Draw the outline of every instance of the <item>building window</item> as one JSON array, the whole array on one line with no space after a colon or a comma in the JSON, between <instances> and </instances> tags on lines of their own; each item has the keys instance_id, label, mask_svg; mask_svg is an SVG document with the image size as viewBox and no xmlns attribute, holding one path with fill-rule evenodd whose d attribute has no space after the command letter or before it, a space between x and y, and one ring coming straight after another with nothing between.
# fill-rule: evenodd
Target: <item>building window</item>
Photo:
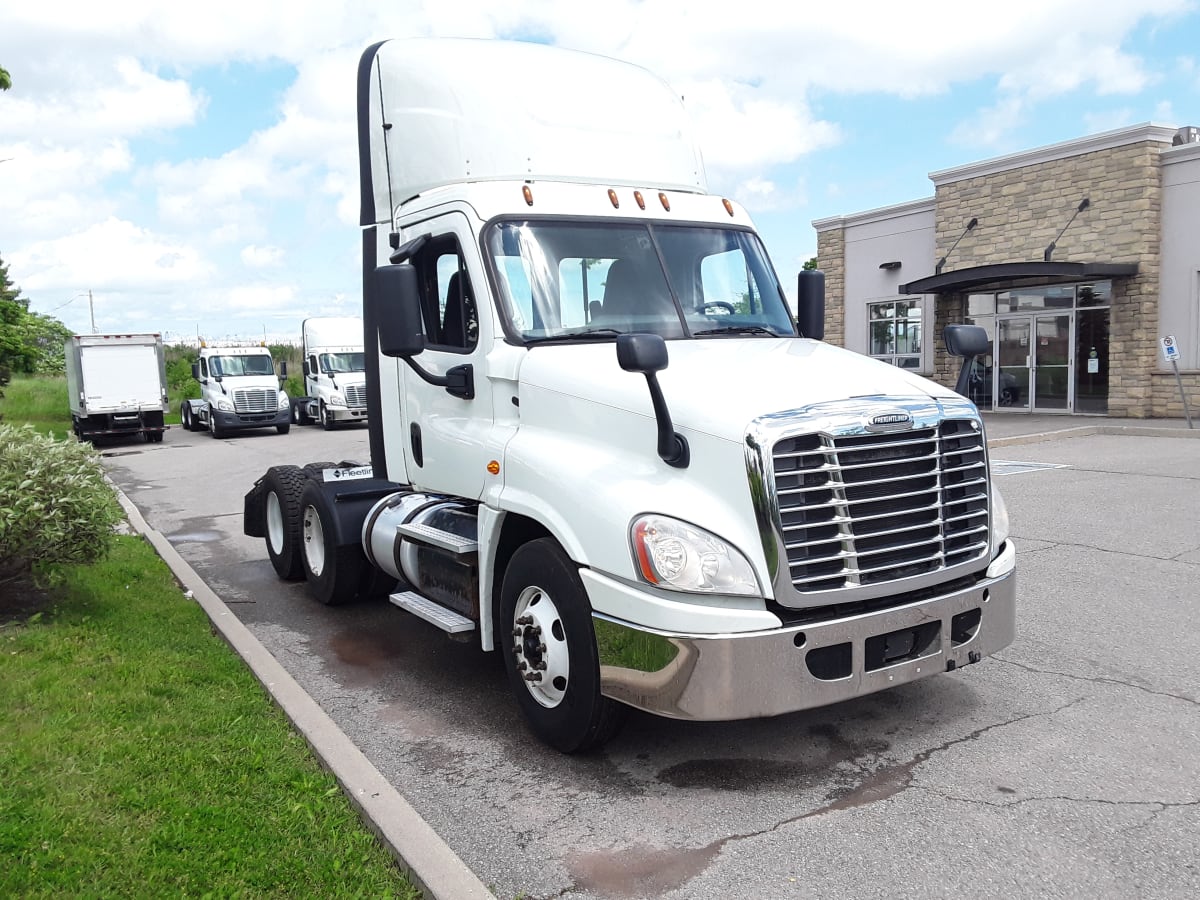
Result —
<instances>
[{"instance_id":1,"label":"building window","mask_svg":"<svg viewBox=\"0 0 1200 900\"><path fill-rule=\"evenodd\" d=\"M916 299L869 304L869 355L902 368L916 370L921 369L921 301Z\"/></svg>"}]
</instances>

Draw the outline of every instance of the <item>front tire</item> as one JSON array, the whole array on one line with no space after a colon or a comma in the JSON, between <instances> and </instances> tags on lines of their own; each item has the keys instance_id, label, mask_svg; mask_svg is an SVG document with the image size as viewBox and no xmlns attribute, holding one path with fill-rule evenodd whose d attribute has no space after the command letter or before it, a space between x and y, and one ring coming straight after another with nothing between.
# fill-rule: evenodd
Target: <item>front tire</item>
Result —
<instances>
[{"instance_id":1,"label":"front tire","mask_svg":"<svg viewBox=\"0 0 1200 900\"><path fill-rule=\"evenodd\" d=\"M321 401L319 411L320 422L323 428L327 431L335 430L336 425L336 421L324 401Z\"/></svg>"},{"instance_id":2,"label":"front tire","mask_svg":"<svg viewBox=\"0 0 1200 900\"><path fill-rule=\"evenodd\" d=\"M276 425L276 429L278 434L284 435L289 433L290 429L290 423L286 424L282 424Z\"/></svg>"},{"instance_id":3,"label":"front tire","mask_svg":"<svg viewBox=\"0 0 1200 900\"><path fill-rule=\"evenodd\" d=\"M554 539L544 538L526 543L515 552L505 573L501 594L499 642L511 686L531 730L546 743L564 753L583 752L601 746L619 731L629 708L600 694L599 662L588 599L576 567Z\"/></svg>"},{"instance_id":4,"label":"front tire","mask_svg":"<svg viewBox=\"0 0 1200 900\"><path fill-rule=\"evenodd\" d=\"M269 468L264 479L266 488L265 505L265 539L270 560L278 576L285 580L297 580L304 577L304 565L301 553L302 536L300 522L301 496L308 480L302 469L293 465L282 465Z\"/></svg>"},{"instance_id":5,"label":"front tire","mask_svg":"<svg viewBox=\"0 0 1200 900\"><path fill-rule=\"evenodd\" d=\"M336 546L334 516L330 499L319 483L310 480L302 492L300 506L301 549L304 573L311 594L321 603L327 605L340 605L354 600L364 579L365 569L369 564L359 544Z\"/></svg>"},{"instance_id":6,"label":"front tire","mask_svg":"<svg viewBox=\"0 0 1200 900\"><path fill-rule=\"evenodd\" d=\"M226 431L216 420L214 411L210 408L209 415L209 431L211 436L215 439L223 439L226 435Z\"/></svg>"}]
</instances>

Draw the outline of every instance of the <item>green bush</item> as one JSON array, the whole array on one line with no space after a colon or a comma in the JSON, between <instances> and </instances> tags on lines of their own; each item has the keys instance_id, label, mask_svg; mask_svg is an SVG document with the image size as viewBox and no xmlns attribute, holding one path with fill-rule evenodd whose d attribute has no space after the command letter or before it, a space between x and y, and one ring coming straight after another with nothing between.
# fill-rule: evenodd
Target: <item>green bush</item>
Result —
<instances>
[{"instance_id":1,"label":"green bush","mask_svg":"<svg viewBox=\"0 0 1200 900\"><path fill-rule=\"evenodd\" d=\"M90 563L104 558L111 544L114 526L122 519L121 512L106 481L96 452L88 444L56 440L27 426L0 425L0 584L29 575L37 563Z\"/></svg>"}]
</instances>

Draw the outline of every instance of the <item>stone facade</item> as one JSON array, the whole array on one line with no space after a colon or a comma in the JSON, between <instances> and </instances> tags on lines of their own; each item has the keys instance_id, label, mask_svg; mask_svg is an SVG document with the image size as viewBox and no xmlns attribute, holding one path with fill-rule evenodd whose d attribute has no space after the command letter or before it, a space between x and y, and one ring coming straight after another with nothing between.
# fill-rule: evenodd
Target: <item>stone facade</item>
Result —
<instances>
[{"instance_id":1,"label":"stone facade","mask_svg":"<svg viewBox=\"0 0 1200 900\"><path fill-rule=\"evenodd\" d=\"M949 254L943 273L983 265L1042 260L1047 245L1056 240L1053 260L1139 264L1138 275L1127 279L1114 279L1110 327L1110 372L1108 410L1110 416L1143 417L1157 414L1151 372L1156 369L1162 192L1159 153L1171 145L1147 139L1140 142L941 183L936 186L936 239L939 255ZM940 296L935 317L939 336L945 323L962 320L964 299L961 295ZM958 368L939 351L934 376L951 385ZM1085 197L1091 202L1057 238ZM972 217L979 222L965 237L963 232Z\"/></svg>"},{"instance_id":2,"label":"stone facade","mask_svg":"<svg viewBox=\"0 0 1200 900\"><path fill-rule=\"evenodd\" d=\"M826 322L825 341L836 346L845 346L845 233L843 228L836 228L818 233L818 267L825 274Z\"/></svg>"},{"instance_id":3,"label":"stone facade","mask_svg":"<svg viewBox=\"0 0 1200 900\"><path fill-rule=\"evenodd\" d=\"M1169 373L1155 373L1151 375L1152 416L1164 418L1184 418L1185 412L1177 381L1173 371ZM1200 372L1195 371L1181 372L1180 376L1193 424L1200 428Z\"/></svg>"}]
</instances>

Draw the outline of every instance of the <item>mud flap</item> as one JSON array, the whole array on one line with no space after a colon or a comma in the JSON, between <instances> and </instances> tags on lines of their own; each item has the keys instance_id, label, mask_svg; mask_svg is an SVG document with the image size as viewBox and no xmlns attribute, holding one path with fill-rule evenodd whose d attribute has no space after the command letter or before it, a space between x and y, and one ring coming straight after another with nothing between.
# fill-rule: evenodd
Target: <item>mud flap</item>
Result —
<instances>
[{"instance_id":1,"label":"mud flap","mask_svg":"<svg viewBox=\"0 0 1200 900\"><path fill-rule=\"evenodd\" d=\"M257 480L252 488L244 497L243 522L244 534L251 537L265 538L265 498L267 491L265 484L266 475Z\"/></svg>"}]
</instances>

